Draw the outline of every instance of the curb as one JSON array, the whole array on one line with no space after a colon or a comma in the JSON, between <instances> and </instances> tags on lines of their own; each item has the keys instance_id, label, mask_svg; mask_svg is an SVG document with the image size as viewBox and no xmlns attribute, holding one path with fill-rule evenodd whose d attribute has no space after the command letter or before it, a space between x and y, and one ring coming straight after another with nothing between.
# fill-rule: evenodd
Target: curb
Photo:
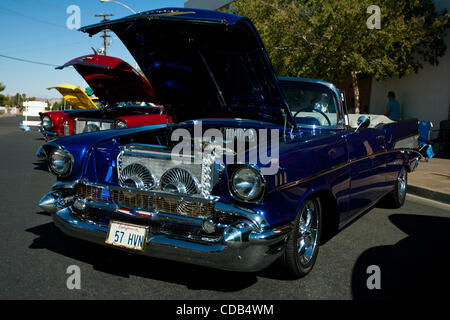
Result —
<instances>
[{"instance_id":1,"label":"curb","mask_svg":"<svg viewBox=\"0 0 450 320\"><path fill-rule=\"evenodd\" d=\"M426 198L436 201L441 202L446 204L450 204L450 194L440 192L421 187L420 187L413 185L408 185L407 188L407 193Z\"/></svg>"}]
</instances>

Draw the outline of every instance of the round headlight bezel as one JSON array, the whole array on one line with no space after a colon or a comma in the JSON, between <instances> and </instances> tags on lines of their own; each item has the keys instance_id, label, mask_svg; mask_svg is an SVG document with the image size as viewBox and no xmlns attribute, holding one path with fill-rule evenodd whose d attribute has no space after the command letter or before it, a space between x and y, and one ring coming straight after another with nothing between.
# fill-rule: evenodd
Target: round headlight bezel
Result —
<instances>
[{"instance_id":1,"label":"round headlight bezel","mask_svg":"<svg viewBox=\"0 0 450 320\"><path fill-rule=\"evenodd\" d=\"M266 187L266 180L259 167L254 165L240 165L231 170L229 181L229 187L230 193L234 199L244 202L256 203L261 201L265 195ZM245 188L240 188L237 181L239 178L243 179L246 175L250 178L253 174L253 179L252 183L256 183L258 186L256 191L244 192L243 189ZM253 190L253 186L251 189Z\"/></svg>"},{"instance_id":2,"label":"round headlight bezel","mask_svg":"<svg viewBox=\"0 0 450 320\"><path fill-rule=\"evenodd\" d=\"M46 131L47 129L47 131L52 129L54 125L53 121L50 116L46 115L45 114L42 118L42 126ZM45 124L45 121L49 121L49 124Z\"/></svg>"},{"instance_id":3,"label":"round headlight bezel","mask_svg":"<svg viewBox=\"0 0 450 320\"><path fill-rule=\"evenodd\" d=\"M50 170L53 174L59 177L66 177L70 175L72 171L74 163L74 157L69 151L64 148L60 146L55 146L48 154L47 162ZM58 166L64 165L63 169L58 169ZM59 164L56 164L56 161L63 162ZM55 157L59 157L59 159L55 160Z\"/></svg>"}]
</instances>

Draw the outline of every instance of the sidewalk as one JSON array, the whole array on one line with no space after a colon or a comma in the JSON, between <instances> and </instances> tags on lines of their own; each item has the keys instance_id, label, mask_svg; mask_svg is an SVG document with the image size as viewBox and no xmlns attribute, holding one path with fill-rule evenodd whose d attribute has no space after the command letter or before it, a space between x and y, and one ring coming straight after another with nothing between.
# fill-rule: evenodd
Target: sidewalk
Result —
<instances>
[{"instance_id":1,"label":"sidewalk","mask_svg":"<svg viewBox=\"0 0 450 320\"><path fill-rule=\"evenodd\" d=\"M431 158L427 163L422 158L415 172L408 174L408 192L415 195L450 204L450 159Z\"/></svg>"}]
</instances>

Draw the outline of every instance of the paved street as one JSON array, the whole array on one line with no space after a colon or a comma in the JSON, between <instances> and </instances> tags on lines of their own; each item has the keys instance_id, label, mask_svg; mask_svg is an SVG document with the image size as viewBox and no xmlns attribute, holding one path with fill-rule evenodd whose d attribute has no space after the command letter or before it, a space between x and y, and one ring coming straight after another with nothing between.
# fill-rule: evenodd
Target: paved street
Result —
<instances>
[{"instance_id":1,"label":"paved street","mask_svg":"<svg viewBox=\"0 0 450 320\"><path fill-rule=\"evenodd\" d=\"M448 292L450 285L450 206L409 195L405 206L398 210L375 208L369 211L343 230L321 247L316 266L311 274L301 280L289 280L274 266L262 272L251 274L226 272L179 263L132 255L67 237L55 227L50 216L40 210L37 204L41 196L45 194L55 181L42 162L35 157L35 152L44 141L35 129L31 132L23 132L17 127L22 117L0 118L0 299L355 299L401 297L425 298L437 297ZM70 290L66 288L67 269L72 264L81 268L81 290ZM367 290L366 283L368 277L367 268L372 265L380 266L381 273L381 290Z\"/></svg>"}]
</instances>

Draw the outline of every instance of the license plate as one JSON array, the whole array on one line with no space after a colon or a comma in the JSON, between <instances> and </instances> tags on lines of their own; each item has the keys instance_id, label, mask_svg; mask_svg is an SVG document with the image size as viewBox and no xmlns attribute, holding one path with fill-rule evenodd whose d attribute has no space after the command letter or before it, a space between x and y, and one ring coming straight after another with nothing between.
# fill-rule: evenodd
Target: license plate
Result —
<instances>
[{"instance_id":1,"label":"license plate","mask_svg":"<svg viewBox=\"0 0 450 320\"><path fill-rule=\"evenodd\" d=\"M133 250L144 251L148 232L148 227L145 227L131 224L112 221L110 224L108 233L105 243L116 246Z\"/></svg>"}]
</instances>

